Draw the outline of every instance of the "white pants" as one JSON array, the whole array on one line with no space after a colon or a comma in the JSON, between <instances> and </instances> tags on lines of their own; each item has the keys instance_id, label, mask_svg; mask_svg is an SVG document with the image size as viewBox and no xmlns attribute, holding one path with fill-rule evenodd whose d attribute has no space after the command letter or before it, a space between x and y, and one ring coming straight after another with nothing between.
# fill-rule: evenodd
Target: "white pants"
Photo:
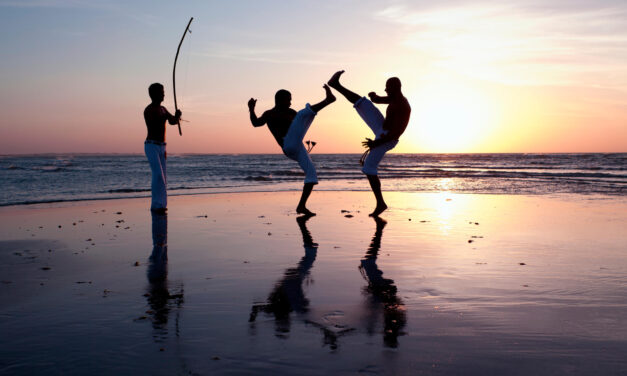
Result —
<instances>
[{"instance_id":1,"label":"white pants","mask_svg":"<svg viewBox=\"0 0 627 376\"><path fill-rule=\"evenodd\" d=\"M145 143L144 148L151 169L152 175L151 185L152 197L151 209L156 209L167 208L167 194L166 190L167 178L166 172L165 143L161 145L149 143Z\"/></svg>"},{"instance_id":2,"label":"white pants","mask_svg":"<svg viewBox=\"0 0 627 376\"><path fill-rule=\"evenodd\" d=\"M303 140L316 115L308 103L305 108L299 111L293 120L287 133L283 141L283 153L289 158L297 162L305 174L305 183L310 183L317 184L318 181L315 167L308 153L303 144Z\"/></svg>"},{"instance_id":3,"label":"white pants","mask_svg":"<svg viewBox=\"0 0 627 376\"><path fill-rule=\"evenodd\" d=\"M357 112L364 121L371 129L375 136L375 140L379 139L384 135L388 132L382 128L385 119L383 115L374 105L371 101L364 97L362 97L353 105ZM392 149L398 144L398 140L392 140L371 149L364 162L362 172L368 175L378 175L378 166L386 152Z\"/></svg>"}]
</instances>

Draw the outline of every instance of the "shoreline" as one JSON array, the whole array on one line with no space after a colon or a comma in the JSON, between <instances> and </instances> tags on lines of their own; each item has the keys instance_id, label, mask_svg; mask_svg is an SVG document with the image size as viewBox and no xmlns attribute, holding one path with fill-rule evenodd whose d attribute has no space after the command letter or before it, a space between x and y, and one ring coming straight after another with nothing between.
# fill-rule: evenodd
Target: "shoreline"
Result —
<instances>
[{"instance_id":1,"label":"shoreline","mask_svg":"<svg viewBox=\"0 0 627 376\"><path fill-rule=\"evenodd\" d=\"M589 200L615 200L622 201L627 200L627 195L621 194L612 195L599 193L575 193L569 192L539 193L519 192L521 193L485 192L443 191L435 191L395 190L387 191L383 190L383 195L395 193L420 194L440 194L463 195L484 195L488 196L493 195L498 196L543 197L568 199L575 198L583 198ZM26 207L64 207L65 204L70 205L84 203L93 203L101 201L130 200L150 199L151 195L147 194L139 196L75 199L55 200L36 202L0 204L0 214L3 209ZM168 198L191 196L221 195L238 194L276 193L301 192L302 187L298 186L293 188L277 190L254 190L232 191L202 192L178 193L168 193ZM371 192L370 187L361 189L318 189L314 188L312 194L319 192L332 192L339 193L343 192L352 193Z\"/></svg>"},{"instance_id":2,"label":"shoreline","mask_svg":"<svg viewBox=\"0 0 627 376\"><path fill-rule=\"evenodd\" d=\"M301 192L172 196L168 216L151 216L148 198L112 200L0 208L0 300L0 328L5 338L0 344L0 372L31 374L55 370L59 373L190 374L352 374L360 372L408 374L458 374L462 370L477 374L618 374L627 371L624 353L627 348L626 287L627 203L623 200L583 200L570 197L385 192L390 210L383 213L384 223L367 217L375 202L371 192L321 191L311 195L309 207L319 215L304 220L293 212Z\"/></svg>"},{"instance_id":3,"label":"shoreline","mask_svg":"<svg viewBox=\"0 0 627 376\"><path fill-rule=\"evenodd\" d=\"M603 152L514 152L478 152L456 153L439 153L435 152L429 153L401 153L391 151L385 154L408 155L489 155L493 154L500 155L584 155L597 154L602 155L627 154L625 151ZM83 153L79 152L61 153L52 152L50 153L12 154L0 154L0 157L23 157L62 156L145 156L144 152L98 153ZM172 153L173 156L178 156L189 155L193 156L204 155L229 156L248 155L283 155L283 153L277 152L272 152L268 153ZM316 152L316 154L325 155L354 155L359 156L362 152L348 153L320 153Z\"/></svg>"}]
</instances>

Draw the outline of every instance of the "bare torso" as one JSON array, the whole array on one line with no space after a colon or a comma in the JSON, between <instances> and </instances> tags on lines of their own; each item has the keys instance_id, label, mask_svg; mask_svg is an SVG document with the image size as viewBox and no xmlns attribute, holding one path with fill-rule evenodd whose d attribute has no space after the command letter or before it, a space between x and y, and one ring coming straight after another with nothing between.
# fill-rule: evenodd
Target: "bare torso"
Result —
<instances>
[{"instance_id":1,"label":"bare torso","mask_svg":"<svg viewBox=\"0 0 627 376\"><path fill-rule=\"evenodd\" d=\"M264 121L280 146L283 147L283 140L286 135L293 120L296 115L296 111L290 108L282 109L275 107L265 112L264 112L260 120Z\"/></svg>"},{"instance_id":2,"label":"bare torso","mask_svg":"<svg viewBox=\"0 0 627 376\"><path fill-rule=\"evenodd\" d=\"M151 104L146 107L144 111L144 118L146 123L147 129L147 135L146 139L159 142L165 142L165 124L172 116L163 106L157 105L151 103Z\"/></svg>"},{"instance_id":3,"label":"bare torso","mask_svg":"<svg viewBox=\"0 0 627 376\"><path fill-rule=\"evenodd\" d=\"M410 116L411 110L409 103L405 97L401 95L400 97L391 100L387 108L385 120L383 125L383 129L388 131L391 136L396 140L403 134L408 124Z\"/></svg>"}]
</instances>

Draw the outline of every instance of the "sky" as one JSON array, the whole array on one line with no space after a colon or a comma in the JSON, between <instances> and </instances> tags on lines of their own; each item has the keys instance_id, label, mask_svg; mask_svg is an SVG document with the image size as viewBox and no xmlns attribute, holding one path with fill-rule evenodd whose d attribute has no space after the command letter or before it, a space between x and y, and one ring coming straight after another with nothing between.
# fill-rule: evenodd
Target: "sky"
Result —
<instances>
[{"instance_id":1,"label":"sky","mask_svg":"<svg viewBox=\"0 0 627 376\"><path fill-rule=\"evenodd\" d=\"M179 136L175 126L167 129L168 153L281 153L268 129L251 127L246 102L256 97L258 114L272 107L274 94L279 88L291 91L295 110L324 99L323 85L336 70L344 69L343 85L364 96L372 90L383 96L386 78L398 76L412 108L410 123L394 152L404 153L573 152L627 152L627 3L623 0L514 0L506 2L441 0L437 1L326 0L312 1L162 1L0 0L0 101L3 111L0 121L0 154L71 153L142 153L146 130L142 111L150 101L146 90L152 82L164 83L166 95L163 105L173 113L172 70L177 46L190 17L195 18L182 46L177 66L177 102L183 113L183 136ZM317 141L316 153L361 153L361 140L373 136L346 99L341 98L318 114L305 139Z\"/></svg>"}]
</instances>

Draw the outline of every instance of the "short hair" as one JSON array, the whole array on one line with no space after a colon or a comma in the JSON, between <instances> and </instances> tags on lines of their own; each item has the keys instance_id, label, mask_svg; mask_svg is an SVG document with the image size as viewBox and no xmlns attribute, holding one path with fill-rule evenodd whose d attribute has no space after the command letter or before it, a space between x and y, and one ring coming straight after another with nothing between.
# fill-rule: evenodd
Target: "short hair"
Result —
<instances>
[{"instance_id":1,"label":"short hair","mask_svg":"<svg viewBox=\"0 0 627 376\"><path fill-rule=\"evenodd\" d=\"M387 81L393 89L394 88L400 90L401 88L401 82L399 78L397 77L392 77L387 80Z\"/></svg>"},{"instance_id":2,"label":"short hair","mask_svg":"<svg viewBox=\"0 0 627 376\"><path fill-rule=\"evenodd\" d=\"M291 98L291 93L288 91L284 89L281 89L277 91L275 95L275 102L277 102L283 99Z\"/></svg>"},{"instance_id":3,"label":"short hair","mask_svg":"<svg viewBox=\"0 0 627 376\"><path fill-rule=\"evenodd\" d=\"M162 84L158 83L154 83L150 85L148 89L149 95L152 99L153 98L163 92L164 88Z\"/></svg>"}]
</instances>

